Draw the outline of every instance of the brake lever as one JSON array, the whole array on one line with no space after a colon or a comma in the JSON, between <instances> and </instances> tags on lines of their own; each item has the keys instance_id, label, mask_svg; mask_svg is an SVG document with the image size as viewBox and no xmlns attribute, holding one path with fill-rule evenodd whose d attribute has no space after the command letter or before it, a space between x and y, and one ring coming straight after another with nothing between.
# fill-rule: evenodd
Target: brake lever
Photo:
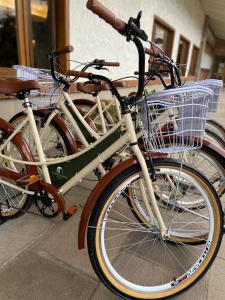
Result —
<instances>
[{"instance_id":1,"label":"brake lever","mask_svg":"<svg viewBox=\"0 0 225 300\"><path fill-rule=\"evenodd\" d=\"M99 85L101 84L101 80L99 79L92 78L91 80L85 82L84 85L88 84L92 84Z\"/></svg>"},{"instance_id":2,"label":"brake lever","mask_svg":"<svg viewBox=\"0 0 225 300\"><path fill-rule=\"evenodd\" d=\"M127 38L128 42L130 40L132 35L133 35L143 40L143 41L147 41L148 40L148 36L145 32L145 31L141 29L137 26L136 22L138 22L137 19L135 19L131 17L128 22L126 26L125 32L126 31Z\"/></svg>"},{"instance_id":3,"label":"brake lever","mask_svg":"<svg viewBox=\"0 0 225 300\"><path fill-rule=\"evenodd\" d=\"M109 69L105 67L104 67L101 65L97 65L93 68L97 70L104 70L109 71Z\"/></svg>"},{"instance_id":4,"label":"brake lever","mask_svg":"<svg viewBox=\"0 0 225 300\"><path fill-rule=\"evenodd\" d=\"M101 70L105 70L109 72L109 69L105 67L104 67L102 68L101 69Z\"/></svg>"},{"instance_id":5,"label":"brake lever","mask_svg":"<svg viewBox=\"0 0 225 300\"><path fill-rule=\"evenodd\" d=\"M133 19L133 21L138 28L140 29L140 25L141 27L140 22L142 15L142 11L139 11L136 19Z\"/></svg>"}]
</instances>

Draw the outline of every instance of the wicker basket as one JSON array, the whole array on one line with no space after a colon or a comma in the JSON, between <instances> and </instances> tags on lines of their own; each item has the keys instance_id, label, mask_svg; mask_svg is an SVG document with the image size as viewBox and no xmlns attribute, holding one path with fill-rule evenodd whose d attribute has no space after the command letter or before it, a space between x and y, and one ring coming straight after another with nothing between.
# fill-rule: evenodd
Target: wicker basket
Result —
<instances>
[{"instance_id":1,"label":"wicker basket","mask_svg":"<svg viewBox=\"0 0 225 300\"><path fill-rule=\"evenodd\" d=\"M51 75L51 71L46 69L40 69L19 65L14 65L13 68L16 69L17 77L18 79L23 80L34 80L38 81L40 88L40 90L35 90L31 91L29 98L29 99L32 104L32 108L37 110L38 109L47 108L51 107L58 102L59 98L62 94L59 86L53 79Z\"/></svg>"},{"instance_id":2,"label":"wicker basket","mask_svg":"<svg viewBox=\"0 0 225 300\"><path fill-rule=\"evenodd\" d=\"M189 151L202 146L202 142L205 132L206 117L209 99L210 101L214 93L210 89L200 86L195 85L195 87L182 87L158 92L137 102L138 114L138 121L143 133L143 138L146 150L149 151L167 153Z\"/></svg>"}]
</instances>

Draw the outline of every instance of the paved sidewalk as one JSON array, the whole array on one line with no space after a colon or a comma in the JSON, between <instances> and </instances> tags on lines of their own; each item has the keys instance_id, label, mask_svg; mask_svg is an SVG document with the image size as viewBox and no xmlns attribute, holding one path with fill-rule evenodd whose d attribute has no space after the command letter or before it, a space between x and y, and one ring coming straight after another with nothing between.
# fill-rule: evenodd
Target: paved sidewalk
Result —
<instances>
[{"instance_id":1,"label":"paved sidewalk","mask_svg":"<svg viewBox=\"0 0 225 300\"><path fill-rule=\"evenodd\" d=\"M101 300L105 299L109 300L120 299L106 289L99 281L92 269L88 258L87 249L79 251L77 247L77 231L82 207L95 183L83 179L80 185L72 189L66 196L68 202L76 200L79 208L78 213L65 223L60 216L54 219L47 219L41 216L31 214L27 214L15 220L10 221L0 226L0 300L28 300L32 299L39 300L77 300L82 299ZM199 283L186 293L176 298L179 300L225 300L225 240L224 238L219 254L210 271ZM225 105L221 105L217 118L224 123Z\"/></svg>"}]
</instances>

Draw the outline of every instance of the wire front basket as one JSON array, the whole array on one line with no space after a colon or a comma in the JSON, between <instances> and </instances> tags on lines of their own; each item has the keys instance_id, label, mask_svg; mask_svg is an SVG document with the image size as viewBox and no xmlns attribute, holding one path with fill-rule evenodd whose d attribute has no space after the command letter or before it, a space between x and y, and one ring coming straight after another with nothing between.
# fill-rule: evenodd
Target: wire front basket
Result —
<instances>
[{"instance_id":1,"label":"wire front basket","mask_svg":"<svg viewBox=\"0 0 225 300\"><path fill-rule=\"evenodd\" d=\"M138 122L142 132L145 147L146 151L149 151L165 153L170 153L188 151L201 147L205 132L206 118L208 103L213 94L211 90L207 88L195 85L195 88L183 87L162 91L146 97L137 102L138 114Z\"/></svg>"},{"instance_id":2,"label":"wire front basket","mask_svg":"<svg viewBox=\"0 0 225 300\"><path fill-rule=\"evenodd\" d=\"M207 79L205 80L197 81L190 84L185 85L185 86L190 87L192 86L195 87L195 85L206 87L212 90L213 94L213 96L210 101L209 99L208 107L208 111L209 113L217 111L219 102L219 96L220 96L223 85L223 81L222 80L212 79Z\"/></svg>"},{"instance_id":3,"label":"wire front basket","mask_svg":"<svg viewBox=\"0 0 225 300\"><path fill-rule=\"evenodd\" d=\"M38 81L40 88L40 90L35 90L31 91L29 98L29 99L32 104L32 108L37 110L38 109L47 108L51 107L56 103L58 102L59 98L61 95L61 91L59 85L53 79L51 75L51 71L46 69L41 69L35 68L19 65L14 65L13 68L16 69L16 74L18 79L23 80L34 80Z\"/></svg>"}]
</instances>

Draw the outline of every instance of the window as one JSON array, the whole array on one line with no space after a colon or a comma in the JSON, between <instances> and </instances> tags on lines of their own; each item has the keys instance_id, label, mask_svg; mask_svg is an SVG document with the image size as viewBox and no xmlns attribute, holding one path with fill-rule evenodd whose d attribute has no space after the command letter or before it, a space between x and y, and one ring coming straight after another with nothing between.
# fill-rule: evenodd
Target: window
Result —
<instances>
[{"instance_id":1,"label":"window","mask_svg":"<svg viewBox=\"0 0 225 300\"><path fill-rule=\"evenodd\" d=\"M199 48L194 45L193 47L191 59L191 63L189 71L189 75L194 76L196 75L196 69L198 61L199 49Z\"/></svg>"},{"instance_id":2,"label":"window","mask_svg":"<svg viewBox=\"0 0 225 300\"><path fill-rule=\"evenodd\" d=\"M163 49L167 56L171 57L172 51L173 42L174 38L174 29L158 17L156 15L154 18L153 31L152 36L152 40L156 45L162 49Z\"/></svg>"},{"instance_id":3,"label":"window","mask_svg":"<svg viewBox=\"0 0 225 300\"><path fill-rule=\"evenodd\" d=\"M189 41L182 36L181 35L179 43L177 59L177 63L179 66L180 71L182 76L185 76L186 71L186 67L188 58L190 43Z\"/></svg>"},{"instance_id":4,"label":"window","mask_svg":"<svg viewBox=\"0 0 225 300\"><path fill-rule=\"evenodd\" d=\"M219 64L218 62L217 73L221 74L224 73L225 65L225 59L223 58L224 59L220 59Z\"/></svg>"},{"instance_id":5,"label":"window","mask_svg":"<svg viewBox=\"0 0 225 300\"><path fill-rule=\"evenodd\" d=\"M1 46L0 57L0 65L5 67L9 67L13 64L17 64L18 63L17 46L17 38L16 31L17 33L16 26L17 28L16 21L16 16L15 1L4 1L0 0L0 42Z\"/></svg>"},{"instance_id":6,"label":"window","mask_svg":"<svg viewBox=\"0 0 225 300\"><path fill-rule=\"evenodd\" d=\"M64 47L68 42L68 0L0 0L0 41L1 45L0 58L0 68L10 67L14 64L22 64L35 67L48 68L48 64L45 58L45 54L51 50L58 47ZM64 66L65 64L65 55L64 57Z\"/></svg>"}]
</instances>

